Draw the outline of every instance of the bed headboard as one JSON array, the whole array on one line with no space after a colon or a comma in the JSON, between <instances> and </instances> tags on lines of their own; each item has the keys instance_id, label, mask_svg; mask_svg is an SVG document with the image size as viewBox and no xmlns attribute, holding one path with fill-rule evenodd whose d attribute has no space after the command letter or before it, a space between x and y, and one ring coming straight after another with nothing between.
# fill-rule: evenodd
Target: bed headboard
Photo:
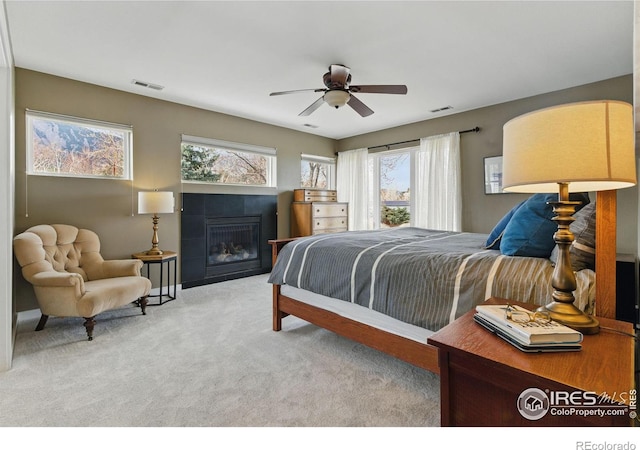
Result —
<instances>
[{"instance_id":1,"label":"bed headboard","mask_svg":"<svg viewBox=\"0 0 640 450\"><path fill-rule=\"evenodd\" d=\"M596 259L595 263L596 271L596 316L615 319L616 313L616 260L617 250L616 237L617 215L617 198L615 190L597 192L596 201Z\"/></svg>"}]
</instances>

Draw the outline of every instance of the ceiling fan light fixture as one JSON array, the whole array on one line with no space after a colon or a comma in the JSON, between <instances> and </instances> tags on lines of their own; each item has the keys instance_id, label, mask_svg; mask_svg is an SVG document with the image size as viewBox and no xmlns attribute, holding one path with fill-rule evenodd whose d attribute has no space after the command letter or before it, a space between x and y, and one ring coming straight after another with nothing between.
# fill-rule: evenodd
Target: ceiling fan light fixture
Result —
<instances>
[{"instance_id":1,"label":"ceiling fan light fixture","mask_svg":"<svg viewBox=\"0 0 640 450\"><path fill-rule=\"evenodd\" d=\"M323 82L326 88L294 90L290 91L272 92L269 96L276 96L307 91L320 92L325 92L322 96L318 98L310 105L297 116L305 117L310 115L325 103L336 109L347 105L362 117L367 117L375 112L357 98L355 94L407 94L407 87L404 85L350 85L351 76L349 67L339 64L332 64L329 68L329 72L325 73L323 77Z\"/></svg>"},{"instance_id":2,"label":"ceiling fan light fixture","mask_svg":"<svg viewBox=\"0 0 640 450\"><path fill-rule=\"evenodd\" d=\"M347 91L341 90L330 90L325 93L323 97L325 102L331 106L337 108L344 106L350 99L350 95Z\"/></svg>"}]
</instances>

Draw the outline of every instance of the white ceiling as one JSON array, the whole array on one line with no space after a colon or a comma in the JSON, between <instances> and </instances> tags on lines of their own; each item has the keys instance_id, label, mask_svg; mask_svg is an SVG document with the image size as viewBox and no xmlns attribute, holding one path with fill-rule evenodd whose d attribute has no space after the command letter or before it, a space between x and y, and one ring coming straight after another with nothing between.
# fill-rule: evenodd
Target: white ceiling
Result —
<instances>
[{"instance_id":1,"label":"white ceiling","mask_svg":"<svg viewBox=\"0 0 640 450\"><path fill-rule=\"evenodd\" d=\"M264 122L337 139L633 73L633 1L495 1L389 1L325 1L319 2L223 1L49 1L5 0L11 43L16 66ZM376 112L365 119L347 106L337 110L324 105L307 118L297 116L322 94L311 92L269 97L270 92L324 87L321 79L330 64L343 64L351 68L352 84L407 84L407 95L358 94L358 98ZM166 87L160 92L132 84L133 78ZM451 105L452 110L435 114L430 110Z\"/></svg>"}]
</instances>

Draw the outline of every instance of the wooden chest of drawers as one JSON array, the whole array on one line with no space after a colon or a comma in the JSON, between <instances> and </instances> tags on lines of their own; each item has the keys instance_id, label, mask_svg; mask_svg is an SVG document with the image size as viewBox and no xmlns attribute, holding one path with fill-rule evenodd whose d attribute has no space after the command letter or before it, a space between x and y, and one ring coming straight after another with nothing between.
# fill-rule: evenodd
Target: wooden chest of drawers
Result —
<instances>
[{"instance_id":1,"label":"wooden chest of drawers","mask_svg":"<svg viewBox=\"0 0 640 450\"><path fill-rule=\"evenodd\" d=\"M337 202L336 191L330 190L310 190L300 189L294 191L294 201L291 207L291 237L296 237L335 232L347 231L348 227L348 203Z\"/></svg>"},{"instance_id":2,"label":"wooden chest of drawers","mask_svg":"<svg viewBox=\"0 0 640 450\"><path fill-rule=\"evenodd\" d=\"M334 190L305 189L295 189L294 192L294 202L337 202L337 192Z\"/></svg>"}]
</instances>

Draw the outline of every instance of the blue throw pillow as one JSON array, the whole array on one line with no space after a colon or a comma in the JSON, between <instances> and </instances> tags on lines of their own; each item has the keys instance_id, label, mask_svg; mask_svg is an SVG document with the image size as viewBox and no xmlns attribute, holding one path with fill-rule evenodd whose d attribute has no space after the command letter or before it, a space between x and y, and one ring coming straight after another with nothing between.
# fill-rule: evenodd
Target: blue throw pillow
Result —
<instances>
[{"instance_id":1,"label":"blue throw pillow","mask_svg":"<svg viewBox=\"0 0 640 450\"><path fill-rule=\"evenodd\" d=\"M551 220L554 216L552 205L546 204L551 201L557 201L558 194L535 194L524 202L522 206L515 212L505 228L500 243L500 249L502 254L510 256L523 256L549 258L555 246L553 235L557 230L557 224ZM576 212L591 201L586 193L573 193L569 195L571 201L578 201L583 202L576 207Z\"/></svg>"},{"instance_id":2,"label":"blue throw pillow","mask_svg":"<svg viewBox=\"0 0 640 450\"><path fill-rule=\"evenodd\" d=\"M500 244L503 233L507 225L516 211L526 202L523 201L514 207L506 214L502 218L495 226L489 235L485 244L485 248L490 249L500 249Z\"/></svg>"}]
</instances>

